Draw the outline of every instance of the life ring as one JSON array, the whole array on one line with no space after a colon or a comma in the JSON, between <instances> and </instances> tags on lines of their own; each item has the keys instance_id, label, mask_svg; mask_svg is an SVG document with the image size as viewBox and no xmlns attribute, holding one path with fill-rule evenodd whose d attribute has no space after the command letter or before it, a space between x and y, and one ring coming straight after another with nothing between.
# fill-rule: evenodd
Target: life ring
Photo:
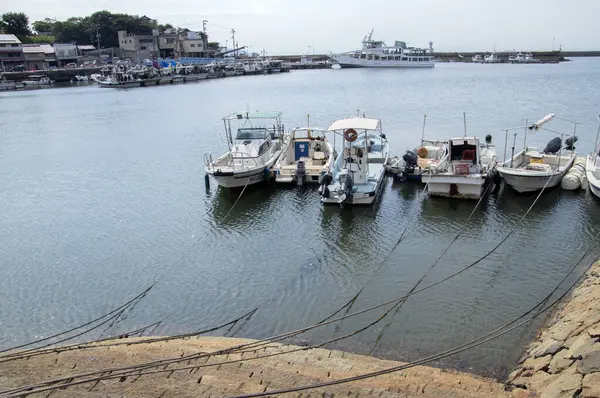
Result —
<instances>
[{"instance_id":1,"label":"life ring","mask_svg":"<svg viewBox=\"0 0 600 398\"><path fill-rule=\"evenodd\" d=\"M422 158L426 158L428 154L428 152L427 148L423 147L420 147L417 152L418 157Z\"/></svg>"},{"instance_id":2,"label":"life ring","mask_svg":"<svg viewBox=\"0 0 600 398\"><path fill-rule=\"evenodd\" d=\"M358 137L358 133L353 129L351 128L344 131L344 138L349 142L354 142Z\"/></svg>"}]
</instances>

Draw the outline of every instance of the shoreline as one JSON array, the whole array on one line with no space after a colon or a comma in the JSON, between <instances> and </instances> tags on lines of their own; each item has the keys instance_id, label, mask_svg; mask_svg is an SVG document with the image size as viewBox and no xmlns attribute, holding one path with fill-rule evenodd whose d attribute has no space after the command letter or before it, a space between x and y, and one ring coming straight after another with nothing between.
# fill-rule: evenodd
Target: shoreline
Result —
<instances>
[{"instance_id":1,"label":"shoreline","mask_svg":"<svg viewBox=\"0 0 600 398\"><path fill-rule=\"evenodd\" d=\"M583 279L557 307L549 316L544 326L539 330L536 338L527 348L515 368L506 380L507 389L520 392L524 396L561 397L600 397L600 261L597 261L587 270Z\"/></svg>"},{"instance_id":2,"label":"shoreline","mask_svg":"<svg viewBox=\"0 0 600 398\"><path fill-rule=\"evenodd\" d=\"M145 342L158 337L135 337L72 345L77 349L63 350L58 347L47 354L0 362L0 392L21 386L32 385L59 378L70 378L91 372L102 372L104 378L97 381L98 376L87 376L86 383L41 392L29 391L27 396L46 396L50 391L58 397L98 396L107 397L186 396L232 396L321 383L400 366L403 362L387 360L335 350L317 348L308 350L295 345L269 343L256 349L250 348L243 351L205 355L241 345L253 343L257 340L220 337L199 337ZM418 366L385 375L347 383L307 390L305 394L329 396L478 397L600 397L600 260L587 270L583 279L548 317L508 378L501 381L451 369ZM121 375L115 369L165 360L173 362L156 364L143 370L147 375L134 372ZM299 391L288 396L299 396Z\"/></svg>"}]
</instances>

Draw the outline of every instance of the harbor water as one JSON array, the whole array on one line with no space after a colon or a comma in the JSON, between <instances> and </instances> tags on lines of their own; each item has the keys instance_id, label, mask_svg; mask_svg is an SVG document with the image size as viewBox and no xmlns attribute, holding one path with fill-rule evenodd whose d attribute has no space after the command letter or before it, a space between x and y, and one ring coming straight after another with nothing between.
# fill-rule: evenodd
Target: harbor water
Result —
<instances>
[{"instance_id":1,"label":"harbor water","mask_svg":"<svg viewBox=\"0 0 600 398\"><path fill-rule=\"evenodd\" d=\"M308 113L313 126L327 127L334 119L352 116L361 108L369 116L381 118L393 153L400 155L420 142L423 115L427 113L426 138L441 139L464 135L463 115L466 111L468 136L492 134L499 156L504 157L504 128L524 125L524 120L554 112L559 116L579 121L577 150L582 156L591 151L595 139L600 59L579 59L555 65L491 65L443 63L430 70L318 70L211 80L188 84L124 90L102 90L94 86L0 93L0 349L66 330L110 311L135 296L157 279L159 283L121 320L80 339L95 338L131 330L162 320L154 334L164 335L191 332L227 322L257 307L253 316L216 335L262 338L319 322L345 304L364 287L348 312L354 312L407 293L425 275L420 288L456 272L488 253L513 228L535 199L535 195L518 195L506 187L484 199L467 224L476 202L428 198L421 185L386 180L381 198L373 207L323 207L315 187L283 189L272 184L246 190L233 209L239 194L204 185L203 153L219 155L227 149L221 117L238 110L282 110L286 129L305 125ZM600 203L587 192L569 192L558 189L546 192L507 241L479 264L439 285L415 295L373 327L327 347L409 361L448 349L490 332L521 314L549 293L590 244L600 225ZM540 324L531 323L500 338L436 363L499 378L511 367ZM375 320L385 308L297 336L293 343L316 344L354 331ZM540 131L528 136L528 143L543 147L554 135ZM581 263L581 270L600 254L596 246ZM462 234L434 268L429 270L458 233ZM560 130L569 126L555 120L551 128ZM516 151L523 146L520 134Z\"/></svg>"}]
</instances>

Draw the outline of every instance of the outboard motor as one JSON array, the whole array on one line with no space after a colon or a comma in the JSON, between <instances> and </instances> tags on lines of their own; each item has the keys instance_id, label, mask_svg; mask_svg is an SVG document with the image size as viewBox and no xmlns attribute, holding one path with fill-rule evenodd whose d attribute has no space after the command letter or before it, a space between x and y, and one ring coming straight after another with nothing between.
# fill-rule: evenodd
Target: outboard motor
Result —
<instances>
[{"instance_id":1,"label":"outboard motor","mask_svg":"<svg viewBox=\"0 0 600 398\"><path fill-rule=\"evenodd\" d=\"M353 179L351 173L346 170L344 170L339 173L338 179L339 177L340 187L338 190L338 202L342 205L346 200L351 199L353 184Z\"/></svg>"},{"instance_id":2,"label":"outboard motor","mask_svg":"<svg viewBox=\"0 0 600 398\"><path fill-rule=\"evenodd\" d=\"M303 186L306 180L306 173L305 162L301 160L300 159L297 163L296 173L295 177L296 181L297 186Z\"/></svg>"},{"instance_id":3,"label":"outboard motor","mask_svg":"<svg viewBox=\"0 0 600 398\"><path fill-rule=\"evenodd\" d=\"M415 166L417 166L418 160L418 156L414 151L408 150L407 150L405 154L402 157L405 163L405 171L414 169Z\"/></svg>"},{"instance_id":4,"label":"outboard motor","mask_svg":"<svg viewBox=\"0 0 600 398\"><path fill-rule=\"evenodd\" d=\"M329 198L329 186L333 180L333 177L330 171L326 173L321 175L320 178L319 185L320 183L319 192L323 198Z\"/></svg>"},{"instance_id":5,"label":"outboard motor","mask_svg":"<svg viewBox=\"0 0 600 398\"><path fill-rule=\"evenodd\" d=\"M555 154L559 152L561 148L562 144L562 141L560 137L555 137L549 142L543 152L545 154Z\"/></svg>"},{"instance_id":6,"label":"outboard motor","mask_svg":"<svg viewBox=\"0 0 600 398\"><path fill-rule=\"evenodd\" d=\"M574 144L577 142L578 138L577 136L570 136L572 137L568 137L565 141L566 147L564 148L571 151L575 150Z\"/></svg>"}]
</instances>

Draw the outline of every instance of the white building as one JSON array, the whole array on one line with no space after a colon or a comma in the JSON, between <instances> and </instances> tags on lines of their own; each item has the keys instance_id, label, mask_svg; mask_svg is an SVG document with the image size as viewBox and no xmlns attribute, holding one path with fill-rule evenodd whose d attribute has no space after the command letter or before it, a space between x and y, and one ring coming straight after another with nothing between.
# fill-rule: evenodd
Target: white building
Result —
<instances>
[{"instance_id":1,"label":"white building","mask_svg":"<svg viewBox=\"0 0 600 398\"><path fill-rule=\"evenodd\" d=\"M15 35L9 34L0 34L0 70L2 70L16 66L23 65L24 61L22 46L21 42Z\"/></svg>"}]
</instances>

